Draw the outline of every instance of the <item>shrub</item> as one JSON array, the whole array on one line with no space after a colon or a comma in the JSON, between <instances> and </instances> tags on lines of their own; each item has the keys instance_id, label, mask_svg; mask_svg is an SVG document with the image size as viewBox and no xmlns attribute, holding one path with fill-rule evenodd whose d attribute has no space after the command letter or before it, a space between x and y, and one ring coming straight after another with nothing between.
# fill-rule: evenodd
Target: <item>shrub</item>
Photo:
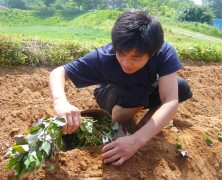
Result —
<instances>
[{"instance_id":1,"label":"shrub","mask_svg":"<svg viewBox=\"0 0 222 180\"><path fill-rule=\"evenodd\" d=\"M196 22L212 24L214 23L212 21L213 15L212 11L208 8L203 6L192 6L194 7L190 7L184 10L182 14L180 15L179 19L183 20L181 21L187 21Z\"/></svg>"},{"instance_id":2,"label":"shrub","mask_svg":"<svg viewBox=\"0 0 222 180\"><path fill-rule=\"evenodd\" d=\"M190 44L188 45L175 45L176 48L178 53L179 58L184 61L185 60L201 61L208 62L222 62L222 50L216 47L216 46L204 44L195 44L191 46Z\"/></svg>"},{"instance_id":3,"label":"shrub","mask_svg":"<svg viewBox=\"0 0 222 180\"><path fill-rule=\"evenodd\" d=\"M85 42L71 41L63 41L65 42L57 41L44 41L39 39L26 36L18 36L0 35L0 66L14 66L21 65L44 66L55 66L64 64L69 62L88 53L99 45L95 43L91 44ZM174 45L177 50L180 59L183 60L204 61L207 62L222 62L222 51L221 47L214 44L204 43L204 44L196 42L197 43L180 44L182 43L174 43Z\"/></svg>"},{"instance_id":4,"label":"shrub","mask_svg":"<svg viewBox=\"0 0 222 180\"><path fill-rule=\"evenodd\" d=\"M89 52L93 49L93 45L88 44L84 43L74 42L68 41L70 42L46 42L35 38L20 36L9 36L5 35L0 37L0 66L13 66L22 65L45 66L51 66L60 65L71 61Z\"/></svg>"}]
</instances>

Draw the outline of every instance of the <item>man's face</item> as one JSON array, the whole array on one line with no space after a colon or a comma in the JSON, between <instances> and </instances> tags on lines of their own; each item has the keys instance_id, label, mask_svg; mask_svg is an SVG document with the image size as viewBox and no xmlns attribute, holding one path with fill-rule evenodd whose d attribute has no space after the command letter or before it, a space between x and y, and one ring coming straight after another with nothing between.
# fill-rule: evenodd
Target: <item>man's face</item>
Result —
<instances>
[{"instance_id":1,"label":"man's face","mask_svg":"<svg viewBox=\"0 0 222 180\"><path fill-rule=\"evenodd\" d=\"M147 62L149 58L148 54L139 55L137 54L135 49L134 49L129 52L116 52L116 57L122 69L125 73L130 74L134 73L139 70L143 67L144 67Z\"/></svg>"}]
</instances>

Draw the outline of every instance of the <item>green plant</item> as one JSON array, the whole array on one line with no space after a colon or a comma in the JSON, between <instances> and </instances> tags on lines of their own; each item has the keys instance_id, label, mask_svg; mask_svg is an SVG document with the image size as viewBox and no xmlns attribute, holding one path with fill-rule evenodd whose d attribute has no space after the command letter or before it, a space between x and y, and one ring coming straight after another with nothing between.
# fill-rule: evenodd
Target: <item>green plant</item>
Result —
<instances>
[{"instance_id":1,"label":"green plant","mask_svg":"<svg viewBox=\"0 0 222 180\"><path fill-rule=\"evenodd\" d=\"M213 141L212 141L210 136L208 135L204 135L203 138L206 142L208 146L213 146Z\"/></svg>"},{"instance_id":2,"label":"green plant","mask_svg":"<svg viewBox=\"0 0 222 180\"><path fill-rule=\"evenodd\" d=\"M64 139L66 143L67 149L71 149L79 147L88 146L97 146L99 145L108 143L114 140L120 136L119 131L118 132L119 127L117 123L114 123L111 117L105 116L98 116L94 117L86 117L82 118L82 123L79 129L72 134L68 135L65 136Z\"/></svg>"},{"instance_id":3,"label":"green plant","mask_svg":"<svg viewBox=\"0 0 222 180\"><path fill-rule=\"evenodd\" d=\"M218 139L221 140L222 140L222 132L219 132L218 135Z\"/></svg>"},{"instance_id":4,"label":"green plant","mask_svg":"<svg viewBox=\"0 0 222 180\"><path fill-rule=\"evenodd\" d=\"M62 118L51 118L47 116L38 121L32 128L28 131L26 136L20 135L16 135L16 144L11 147L5 156L9 156L9 162L5 167L5 171L13 167L16 170L14 175L15 179L19 179L22 175L28 172L32 172L40 168L42 163L44 163L49 157L57 154L59 150L62 146L62 134L61 127L67 122Z\"/></svg>"},{"instance_id":5,"label":"green plant","mask_svg":"<svg viewBox=\"0 0 222 180\"><path fill-rule=\"evenodd\" d=\"M176 143L176 151L180 157L185 158L186 158L190 155L189 154L187 150L183 150L182 147L182 143L178 141Z\"/></svg>"},{"instance_id":6,"label":"green plant","mask_svg":"<svg viewBox=\"0 0 222 180\"><path fill-rule=\"evenodd\" d=\"M35 123L31 129L27 131L26 136L20 135L15 136L16 140L16 144L15 144L10 148L5 156L9 157L9 161L3 170L7 170L11 168L15 168L15 173L14 175L15 179L19 179L22 175L28 172L33 172L41 167L42 163L46 162L47 159L55 157L63 146L62 125L63 127L66 123L65 119L57 117L53 118L46 116ZM79 129L69 137L71 137L69 144L71 148L75 148L85 146L95 146L107 143L114 140L120 136L118 132L119 127L118 124L113 122L111 117L104 116L99 117L82 117L82 123ZM52 170L53 165L47 168Z\"/></svg>"},{"instance_id":7,"label":"green plant","mask_svg":"<svg viewBox=\"0 0 222 180\"><path fill-rule=\"evenodd\" d=\"M180 141L179 143L177 140L176 144L176 148L177 150L182 149L182 145Z\"/></svg>"}]
</instances>

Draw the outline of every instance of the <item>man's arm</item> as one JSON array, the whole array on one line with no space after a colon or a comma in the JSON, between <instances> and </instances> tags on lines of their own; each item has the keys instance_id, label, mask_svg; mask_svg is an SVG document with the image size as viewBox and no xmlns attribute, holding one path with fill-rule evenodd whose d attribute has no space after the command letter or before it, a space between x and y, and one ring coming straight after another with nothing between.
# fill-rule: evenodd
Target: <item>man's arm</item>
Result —
<instances>
[{"instance_id":1,"label":"man's arm","mask_svg":"<svg viewBox=\"0 0 222 180\"><path fill-rule=\"evenodd\" d=\"M157 134L166 126L172 117L176 114L178 107L178 85L176 72L168 75L164 76L159 79L159 91L160 97L162 104L159 109L155 112L151 118L143 127L133 134L134 135L119 138L115 141L105 146L104 146L103 150L104 154L103 155L104 163L112 163L112 165L120 165L126 160L130 158L136 151Z\"/></svg>"},{"instance_id":2,"label":"man's arm","mask_svg":"<svg viewBox=\"0 0 222 180\"><path fill-rule=\"evenodd\" d=\"M172 74L164 76L159 79L159 93L162 104L160 108L155 112L151 118L144 126L144 127L139 130L134 134L134 138L137 139L138 145L138 147L141 147L153 137L161 131L168 123L171 119L176 113L178 109L179 102L178 101L178 85L176 72Z\"/></svg>"},{"instance_id":3,"label":"man's arm","mask_svg":"<svg viewBox=\"0 0 222 180\"><path fill-rule=\"evenodd\" d=\"M81 119L80 110L76 107L72 105L69 103L65 94L65 82L68 78L68 77L63 66L60 66L52 71L50 74L49 79L49 86L51 95L53 100L54 108L56 115L58 116L66 119L67 123L63 128L63 133L66 134L70 134L76 130L80 125L81 123Z\"/></svg>"}]
</instances>

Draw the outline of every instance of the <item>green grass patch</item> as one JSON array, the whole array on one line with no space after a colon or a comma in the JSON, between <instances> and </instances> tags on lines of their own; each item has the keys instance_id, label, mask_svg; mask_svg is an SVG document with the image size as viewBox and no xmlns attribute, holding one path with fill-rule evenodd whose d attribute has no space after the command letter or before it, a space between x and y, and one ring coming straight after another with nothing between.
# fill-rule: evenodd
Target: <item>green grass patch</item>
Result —
<instances>
[{"instance_id":1,"label":"green grass patch","mask_svg":"<svg viewBox=\"0 0 222 180\"><path fill-rule=\"evenodd\" d=\"M80 13L76 11L36 11L28 10L10 9L6 9L8 10L0 11L0 25L9 26L14 26L18 25L19 26L23 25L26 26L28 25L33 26L40 26L45 25L50 26L50 25L54 26L59 24L60 23L67 26L69 24L68 22L72 20L76 17L80 15Z\"/></svg>"},{"instance_id":2,"label":"green grass patch","mask_svg":"<svg viewBox=\"0 0 222 180\"><path fill-rule=\"evenodd\" d=\"M87 41L106 42L110 42L110 31L107 31L99 29L93 29L90 27L75 27L77 28L71 27L50 26L8 26L6 27L2 27L0 28L0 32L1 34L20 35L26 35L34 37L37 37L50 40L68 40Z\"/></svg>"},{"instance_id":3,"label":"green grass patch","mask_svg":"<svg viewBox=\"0 0 222 180\"><path fill-rule=\"evenodd\" d=\"M192 22L180 21L173 19L169 18L161 17L161 21L163 25L164 26L169 27L169 26L173 27L177 27L182 29L186 29L194 32L198 32L207 35L219 38L222 38L222 31L217 28L219 27L208 25L209 24L204 24L196 22Z\"/></svg>"}]
</instances>

